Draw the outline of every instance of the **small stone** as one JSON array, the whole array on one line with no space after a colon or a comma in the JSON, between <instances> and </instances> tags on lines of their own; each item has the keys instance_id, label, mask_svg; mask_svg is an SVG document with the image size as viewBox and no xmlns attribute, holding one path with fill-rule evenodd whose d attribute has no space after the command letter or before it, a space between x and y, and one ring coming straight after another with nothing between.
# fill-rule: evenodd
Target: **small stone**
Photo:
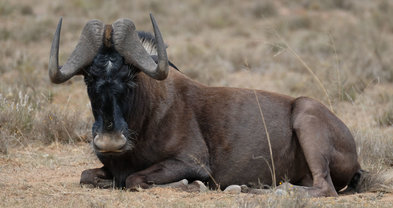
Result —
<instances>
[{"instance_id":1,"label":"small stone","mask_svg":"<svg viewBox=\"0 0 393 208\"><path fill-rule=\"evenodd\" d=\"M188 180L186 179L182 179L184 180L181 180L177 182L174 182L167 185L170 187L174 187L188 185Z\"/></svg>"},{"instance_id":2,"label":"small stone","mask_svg":"<svg viewBox=\"0 0 393 208\"><path fill-rule=\"evenodd\" d=\"M250 188L249 187L245 185L241 185L241 192L244 193L249 193L250 192Z\"/></svg>"},{"instance_id":3,"label":"small stone","mask_svg":"<svg viewBox=\"0 0 393 208\"><path fill-rule=\"evenodd\" d=\"M188 180L186 179L184 179L180 181L179 182L185 185L188 185Z\"/></svg>"},{"instance_id":4,"label":"small stone","mask_svg":"<svg viewBox=\"0 0 393 208\"><path fill-rule=\"evenodd\" d=\"M163 187L178 188L183 188L187 186L188 184L188 180L186 179L185 179L175 182L167 184L159 185L154 185L157 187Z\"/></svg>"},{"instance_id":5,"label":"small stone","mask_svg":"<svg viewBox=\"0 0 393 208\"><path fill-rule=\"evenodd\" d=\"M224 191L226 193L234 194L238 194L241 193L241 186L237 185L231 185L227 187Z\"/></svg>"},{"instance_id":6,"label":"small stone","mask_svg":"<svg viewBox=\"0 0 393 208\"><path fill-rule=\"evenodd\" d=\"M202 181L196 180L190 184L191 187L195 187L193 188L197 190L195 191L204 192L208 191L208 189Z\"/></svg>"}]
</instances>

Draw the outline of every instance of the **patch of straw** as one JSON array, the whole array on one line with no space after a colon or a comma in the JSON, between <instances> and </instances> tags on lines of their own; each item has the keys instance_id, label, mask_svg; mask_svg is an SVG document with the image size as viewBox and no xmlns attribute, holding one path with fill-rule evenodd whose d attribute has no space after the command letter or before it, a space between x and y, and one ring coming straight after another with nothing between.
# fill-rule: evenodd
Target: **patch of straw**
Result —
<instances>
[{"instance_id":1,"label":"patch of straw","mask_svg":"<svg viewBox=\"0 0 393 208\"><path fill-rule=\"evenodd\" d=\"M277 32L276 35L282 42L283 42L290 53L294 55L307 70L317 82L318 84L325 94L327 98L330 110L333 112L334 112L331 101L326 88L324 86L322 82L309 66L307 64L298 54L285 40L285 39L281 37Z\"/></svg>"}]
</instances>

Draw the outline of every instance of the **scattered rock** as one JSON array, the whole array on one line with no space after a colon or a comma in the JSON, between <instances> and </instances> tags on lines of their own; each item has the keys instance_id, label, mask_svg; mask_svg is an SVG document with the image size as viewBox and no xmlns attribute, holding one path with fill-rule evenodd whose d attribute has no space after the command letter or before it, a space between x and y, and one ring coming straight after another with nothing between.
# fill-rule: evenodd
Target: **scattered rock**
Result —
<instances>
[{"instance_id":1,"label":"scattered rock","mask_svg":"<svg viewBox=\"0 0 393 208\"><path fill-rule=\"evenodd\" d=\"M181 183L185 185L188 185L188 180L186 179L184 179L178 182Z\"/></svg>"},{"instance_id":2,"label":"scattered rock","mask_svg":"<svg viewBox=\"0 0 393 208\"><path fill-rule=\"evenodd\" d=\"M224 191L225 193L236 194L242 193L241 192L241 186L237 185L231 185L227 187Z\"/></svg>"},{"instance_id":3,"label":"scattered rock","mask_svg":"<svg viewBox=\"0 0 393 208\"><path fill-rule=\"evenodd\" d=\"M241 185L241 192L244 193L249 193L250 192L250 188L249 187L245 185Z\"/></svg>"},{"instance_id":4,"label":"scattered rock","mask_svg":"<svg viewBox=\"0 0 393 208\"><path fill-rule=\"evenodd\" d=\"M192 192L204 192L208 191L208 189L204 183L201 181L197 180L188 185L187 190L187 191Z\"/></svg>"},{"instance_id":5,"label":"scattered rock","mask_svg":"<svg viewBox=\"0 0 393 208\"><path fill-rule=\"evenodd\" d=\"M188 185L188 180L186 179L182 179L184 180L180 180L180 181L167 184L159 185L155 185L153 186L160 187L164 187L177 188L186 189L186 188Z\"/></svg>"},{"instance_id":6,"label":"scattered rock","mask_svg":"<svg viewBox=\"0 0 393 208\"><path fill-rule=\"evenodd\" d=\"M188 180L187 179L183 179L183 180L176 182L168 184L166 185L170 187L184 186L188 185Z\"/></svg>"}]
</instances>

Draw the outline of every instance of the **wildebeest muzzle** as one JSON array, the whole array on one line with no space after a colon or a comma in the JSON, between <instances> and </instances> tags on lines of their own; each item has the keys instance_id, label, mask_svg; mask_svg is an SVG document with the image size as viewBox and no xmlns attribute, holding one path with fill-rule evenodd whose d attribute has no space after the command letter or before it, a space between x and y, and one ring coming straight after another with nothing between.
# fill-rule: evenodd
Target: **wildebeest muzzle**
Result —
<instances>
[{"instance_id":1,"label":"wildebeest muzzle","mask_svg":"<svg viewBox=\"0 0 393 208\"><path fill-rule=\"evenodd\" d=\"M127 142L127 138L121 133L101 133L103 134L98 134L94 137L93 144L95 148L95 150L101 153L111 153L111 152L115 153L119 153L125 151Z\"/></svg>"}]
</instances>

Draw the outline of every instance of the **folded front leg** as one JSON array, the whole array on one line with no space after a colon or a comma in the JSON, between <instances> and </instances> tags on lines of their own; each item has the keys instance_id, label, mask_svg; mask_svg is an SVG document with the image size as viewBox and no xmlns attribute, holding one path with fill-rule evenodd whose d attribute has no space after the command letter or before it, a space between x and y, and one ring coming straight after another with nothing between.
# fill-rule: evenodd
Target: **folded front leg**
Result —
<instances>
[{"instance_id":1,"label":"folded front leg","mask_svg":"<svg viewBox=\"0 0 393 208\"><path fill-rule=\"evenodd\" d=\"M183 179L190 179L203 180L207 179L208 175L206 170L195 164L194 165L175 159L169 159L156 164L155 164L144 170L135 173L127 177L126 182L126 188L131 190L135 190L139 187L144 189L149 188L154 184L156 185L165 184L176 182Z\"/></svg>"}]
</instances>

